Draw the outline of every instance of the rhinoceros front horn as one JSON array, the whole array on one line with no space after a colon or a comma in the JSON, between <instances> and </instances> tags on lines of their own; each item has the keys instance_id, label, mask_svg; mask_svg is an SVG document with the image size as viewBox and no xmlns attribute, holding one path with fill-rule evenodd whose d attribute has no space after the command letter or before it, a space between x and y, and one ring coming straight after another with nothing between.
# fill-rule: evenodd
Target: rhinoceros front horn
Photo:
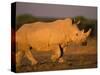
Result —
<instances>
[{"instance_id":1,"label":"rhinoceros front horn","mask_svg":"<svg viewBox=\"0 0 100 75\"><path fill-rule=\"evenodd\" d=\"M84 29L82 29L81 32L84 33Z\"/></svg>"},{"instance_id":2,"label":"rhinoceros front horn","mask_svg":"<svg viewBox=\"0 0 100 75\"><path fill-rule=\"evenodd\" d=\"M92 30L93 29L89 29L85 34L87 38L89 36Z\"/></svg>"}]
</instances>

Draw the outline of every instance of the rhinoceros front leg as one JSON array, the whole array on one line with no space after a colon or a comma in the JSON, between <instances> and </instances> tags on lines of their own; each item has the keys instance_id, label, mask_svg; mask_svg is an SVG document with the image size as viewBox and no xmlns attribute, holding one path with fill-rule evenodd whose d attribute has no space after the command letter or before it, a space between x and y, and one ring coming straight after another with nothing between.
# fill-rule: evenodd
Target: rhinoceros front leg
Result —
<instances>
[{"instance_id":1,"label":"rhinoceros front leg","mask_svg":"<svg viewBox=\"0 0 100 75\"><path fill-rule=\"evenodd\" d=\"M54 62L58 61L59 63L63 63L64 61L62 57L63 53L63 50L62 50L60 45L56 45L58 46L54 46L52 50L52 53L51 60Z\"/></svg>"},{"instance_id":2,"label":"rhinoceros front leg","mask_svg":"<svg viewBox=\"0 0 100 75\"><path fill-rule=\"evenodd\" d=\"M25 54L27 58L31 61L32 65L38 64L37 63L37 62L35 58L33 56L30 50L26 50L28 51L25 51Z\"/></svg>"}]
</instances>

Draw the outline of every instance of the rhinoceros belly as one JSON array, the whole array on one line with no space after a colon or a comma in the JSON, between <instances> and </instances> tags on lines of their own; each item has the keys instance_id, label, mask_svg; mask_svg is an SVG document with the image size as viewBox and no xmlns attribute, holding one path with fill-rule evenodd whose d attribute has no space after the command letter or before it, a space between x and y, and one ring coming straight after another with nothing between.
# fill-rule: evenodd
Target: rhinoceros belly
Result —
<instances>
[{"instance_id":1,"label":"rhinoceros belly","mask_svg":"<svg viewBox=\"0 0 100 75\"><path fill-rule=\"evenodd\" d=\"M65 36L64 38L64 33L58 30L47 28L42 28L44 29L39 29L35 31L32 32L31 30L30 34L27 35L29 45L33 47L32 48L38 51L48 51L52 49L53 49L54 46L59 44L63 43Z\"/></svg>"}]
</instances>

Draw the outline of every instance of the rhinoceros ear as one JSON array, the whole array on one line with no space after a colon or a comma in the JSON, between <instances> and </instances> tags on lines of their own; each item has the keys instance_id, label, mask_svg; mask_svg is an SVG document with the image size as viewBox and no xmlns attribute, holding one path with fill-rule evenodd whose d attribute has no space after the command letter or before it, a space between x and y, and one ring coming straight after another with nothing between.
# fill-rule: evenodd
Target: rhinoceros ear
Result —
<instances>
[{"instance_id":1,"label":"rhinoceros ear","mask_svg":"<svg viewBox=\"0 0 100 75\"><path fill-rule=\"evenodd\" d=\"M87 38L89 36L92 30L93 29L89 29L85 34Z\"/></svg>"},{"instance_id":2,"label":"rhinoceros ear","mask_svg":"<svg viewBox=\"0 0 100 75\"><path fill-rule=\"evenodd\" d=\"M74 18L73 17L72 24L75 24L76 19Z\"/></svg>"}]
</instances>

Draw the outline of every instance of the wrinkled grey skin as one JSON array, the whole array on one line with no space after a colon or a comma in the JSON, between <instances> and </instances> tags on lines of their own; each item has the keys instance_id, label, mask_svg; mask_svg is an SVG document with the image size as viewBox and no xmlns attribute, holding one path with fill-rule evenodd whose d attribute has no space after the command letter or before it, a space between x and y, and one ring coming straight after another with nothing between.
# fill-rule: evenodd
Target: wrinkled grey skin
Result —
<instances>
[{"instance_id":1,"label":"wrinkled grey skin","mask_svg":"<svg viewBox=\"0 0 100 75\"><path fill-rule=\"evenodd\" d=\"M62 55L64 46L68 45L70 43L80 44L84 42L85 42L91 31L91 29L90 29L85 33L84 34L84 30L82 30L80 31L75 23L73 25L72 23L72 19L68 18L67 18L63 20L57 20L53 22L45 23L47 22L39 22L28 24L24 24L18 31L17 29L16 36L16 44L18 52L17 51L16 58L16 63L19 64L21 60L23 55L24 55L31 61L32 65L34 65L38 63L39 62L35 59L30 50L31 48L34 52L34 50L41 52L51 51L52 52L51 59L54 63L56 61L60 62L64 62L63 58L62 60Z\"/></svg>"}]
</instances>

